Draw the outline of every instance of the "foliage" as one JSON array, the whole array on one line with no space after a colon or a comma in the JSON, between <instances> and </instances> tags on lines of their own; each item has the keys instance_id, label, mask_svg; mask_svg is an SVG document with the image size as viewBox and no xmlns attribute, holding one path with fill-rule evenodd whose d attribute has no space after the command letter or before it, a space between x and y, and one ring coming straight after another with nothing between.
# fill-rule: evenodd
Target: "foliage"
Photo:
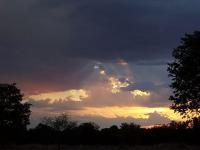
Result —
<instances>
[{"instance_id":1,"label":"foliage","mask_svg":"<svg viewBox=\"0 0 200 150\"><path fill-rule=\"evenodd\" d=\"M23 96L20 91L16 86L15 84L0 84L0 128L2 131L9 130L17 130L26 129L26 127L29 123L29 117L31 112L30 109L30 104L28 103L23 103L22 100Z\"/></svg>"},{"instance_id":2,"label":"foliage","mask_svg":"<svg viewBox=\"0 0 200 150\"><path fill-rule=\"evenodd\" d=\"M147 129L141 127L133 123L123 123L118 127L114 125L109 128L100 129L98 125L90 122L86 123L82 123L73 128L68 128L63 131L57 131L50 127L45 125L39 124L36 128L29 130L29 137L28 141L32 143L49 144L53 144L60 143L64 145L70 145L68 144L77 145L126 145L143 144L141 145L147 144L170 143L193 143L198 144L199 142L198 137L200 133L199 120L195 119L193 123L192 121L190 126L188 122L177 122L173 121L169 124L158 127Z\"/></svg>"},{"instance_id":3,"label":"foliage","mask_svg":"<svg viewBox=\"0 0 200 150\"><path fill-rule=\"evenodd\" d=\"M76 126L76 122L74 122L69 120L69 116L66 114L62 114L54 117L44 117L42 120L42 124L43 124L52 128L57 131L63 131L69 128L77 127Z\"/></svg>"},{"instance_id":4,"label":"foliage","mask_svg":"<svg viewBox=\"0 0 200 150\"><path fill-rule=\"evenodd\" d=\"M200 130L200 117L196 117L194 118L193 118L191 122L189 123L191 123L191 127L196 130Z\"/></svg>"},{"instance_id":5,"label":"foliage","mask_svg":"<svg viewBox=\"0 0 200 150\"><path fill-rule=\"evenodd\" d=\"M174 49L173 53L174 61L168 65L168 69L169 75L172 79L171 87L173 90L173 95L171 95L169 99L173 102L171 108L175 110L175 112L179 112L183 117L191 118L200 116L200 32L196 31L192 34L186 34L182 39L180 46Z\"/></svg>"},{"instance_id":6,"label":"foliage","mask_svg":"<svg viewBox=\"0 0 200 150\"><path fill-rule=\"evenodd\" d=\"M169 128L176 129L180 129L178 130L182 129L186 129L189 128L189 124L190 122L189 121L183 122L181 122L171 121L168 126Z\"/></svg>"},{"instance_id":7,"label":"foliage","mask_svg":"<svg viewBox=\"0 0 200 150\"><path fill-rule=\"evenodd\" d=\"M126 123L122 123L120 126L121 129L124 130L136 130L140 128L140 125L138 125L134 123L129 123L131 124Z\"/></svg>"},{"instance_id":8,"label":"foliage","mask_svg":"<svg viewBox=\"0 0 200 150\"><path fill-rule=\"evenodd\" d=\"M100 128L99 125L96 124L92 122L87 122L89 123L83 123L79 125L79 128L85 131L90 131L94 130L94 131L99 129Z\"/></svg>"}]
</instances>

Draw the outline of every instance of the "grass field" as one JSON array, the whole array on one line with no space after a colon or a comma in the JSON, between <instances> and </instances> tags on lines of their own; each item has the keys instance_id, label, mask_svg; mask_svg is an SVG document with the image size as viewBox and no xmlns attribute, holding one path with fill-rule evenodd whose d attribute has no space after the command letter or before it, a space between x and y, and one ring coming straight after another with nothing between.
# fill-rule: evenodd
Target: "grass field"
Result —
<instances>
[{"instance_id":1,"label":"grass field","mask_svg":"<svg viewBox=\"0 0 200 150\"><path fill-rule=\"evenodd\" d=\"M182 144L158 144L160 145L142 146L123 146L125 145L119 146L68 146L62 145L60 148L56 145L19 145L21 146L17 145L2 146L1 145L0 150L200 150L200 146L194 146Z\"/></svg>"}]
</instances>

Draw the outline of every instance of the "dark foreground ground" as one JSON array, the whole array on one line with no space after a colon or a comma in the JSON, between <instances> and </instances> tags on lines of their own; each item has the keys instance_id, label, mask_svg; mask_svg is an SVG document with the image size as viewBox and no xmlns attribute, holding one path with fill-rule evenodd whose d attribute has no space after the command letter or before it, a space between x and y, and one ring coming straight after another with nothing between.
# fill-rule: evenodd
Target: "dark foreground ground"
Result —
<instances>
[{"instance_id":1,"label":"dark foreground ground","mask_svg":"<svg viewBox=\"0 0 200 150\"><path fill-rule=\"evenodd\" d=\"M143 146L123 146L125 145L117 146L64 146L64 145L59 148L57 145L23 145L19 146L13 145L5 146L0 146L0 150L200 150L200 146L189 145L183 144L157 144L159 145Z\"/></svg>"}]
</instances>

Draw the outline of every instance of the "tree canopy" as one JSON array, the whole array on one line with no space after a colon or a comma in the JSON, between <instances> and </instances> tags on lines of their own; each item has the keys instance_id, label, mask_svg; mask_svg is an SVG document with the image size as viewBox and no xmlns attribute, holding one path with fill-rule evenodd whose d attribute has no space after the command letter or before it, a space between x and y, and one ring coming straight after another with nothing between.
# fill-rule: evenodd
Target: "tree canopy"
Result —
<instances>
[{"instance_id":1,"label":"tree canopy","mask_svg":"<svg viewBox=\"0 0 200 150\"><path fill-rule=\"evenodd\" d=\"M52 128L53 129L57 131L63 131L67 129L69 129L75 127L76 127L76 122L70 120L69 116L66 114L62 114L54 117L44 117L42 120L42 124Z\"/></svg>"},{"instance_id":2,"label":"tree canopy","mask_svg":"<svg viewBox=\"0 0 200 150\"><path fill-rule=\"evenodd\" d=\"M185 34L185 36L181 39L181 43L178 47L173 50L173 54L172 55L174 59L173 62L168 65L168 70L170 78L171 76L172 81L171 85L170 85L173 90L173 94L169 98L173 103L171 107L171 108L175 110L175 112L178 112L184 117L190 118L199 117L200 113L200 31L195 31L194 33L190 34Z\"/></svg>"},{"instance_id":3,"label":"tree canopy","mask_svg":"<svg viewBox=\"0 0 200 150\"><path fill-rule=\"evenodd\" d=\"M9 129L16 130L26 129L26 127L29 123L29 117L31 112L30 109L30 104L28 103L23 103L22 100L23 96L20 91L16 86L15 84L0 84L0 128L3 132L6 129L11 130Z\"/></svg>"}]
</instances>

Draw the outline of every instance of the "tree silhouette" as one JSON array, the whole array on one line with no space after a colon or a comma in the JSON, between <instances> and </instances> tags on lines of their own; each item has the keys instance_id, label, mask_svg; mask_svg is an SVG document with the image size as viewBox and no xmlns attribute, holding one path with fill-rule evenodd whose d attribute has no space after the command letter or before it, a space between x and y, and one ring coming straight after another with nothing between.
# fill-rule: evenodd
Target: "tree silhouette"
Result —
<instances>
[{"instance_id":1,"label":"tree silhouette","mask_svg":"<svg viewBox=\"0 0 200 150\"><path fill-rule=\"evenodd\" d=\"M54 117L44 117L42 120L42 124L43 124L50 127L55 130L58 131L63 131L69 128L72 128L76 126L76 122L72 121L70 121L69 116L66 114L62 114Z\"/></svg>"},{"instance_id":2,"label":"tree silhouette","mask_svg":"<svg viewBox=\"0 0 200 150\"><path fill-rule=\"evenodd\" d=\"M57 140L56 138L58 145L58 150L62 149L61 148L61 144L63 143L62 141L62 137L65 130L70 129L76 126L76 122L73 122L69 120L69 116L67 114L63 113L63 114L53 117L47 117L43 118L42 123L43 125L47 125L46 126L51 128L55 131L57 131L57 138L56 136Z\"/></svg>"},{"instance_id":3,"label":"tree silhouette","mask_svg":"<svg viewBox=\"0 0 200 150\"><path fill-rule=\"evenodd\" d=\"M77 140L82 144L88 144L86 143L90 144L88 143L96 144L94 143L98 142L98 140L99 126L93 122L87 122L85 123L81 123L77 128Z\"/></svg>"},{"instance_id":4,"label":"tree silhouette","mask_svg":"<svg viewBox=\"0 0 200 150\"><path fill-rule=\"evenodd\" d=\"M129 123L131 124L126 123L122 123L120 126L121 129L124 130L136 130L140 128L140 125L138 125L134 123Z\"/></svg>"},{"instance_id":5,"label":"tree silhouette","mask_svg":"<svg viewBox=\"0 0 200 150\"><path fill-rule=\"evenodd\" d=\"M175 110L175 112L179 112L183 117L191 118L196 117L200 115L200 31L196 31L192 34L186 34L181 40L181 45L174 49L173 53L174 61L168 65L168 69L169 75L172 79L171 88L173 89L173 93L169 98L173 103L171 107L171 108Z\"/></svg>"},{"instance_id":6,"label":"tree silhouette","mask_svg":"<svg viewBox=\"0 0 200 150\"><path fill-rule=\"evenodd\" d=\"M169 128L176 129L187 129L189 126L189 121L181 122L171 121L168 125Z\"/></svg>"},{"instance_id":7,"label":"tree silhouette","mask_svg":"<svg viewBox=\"0 0 200 150\"><path fill-rule=\"evenodd\" d=\"M20 91L16 86L16 84L0 84L0 128L2 131L9 130L24 130L29 123L29 117L31 112L30 109L30 104L28 103L22 103L22 100L23 96Z\"/></svg>"}]
</instances>

